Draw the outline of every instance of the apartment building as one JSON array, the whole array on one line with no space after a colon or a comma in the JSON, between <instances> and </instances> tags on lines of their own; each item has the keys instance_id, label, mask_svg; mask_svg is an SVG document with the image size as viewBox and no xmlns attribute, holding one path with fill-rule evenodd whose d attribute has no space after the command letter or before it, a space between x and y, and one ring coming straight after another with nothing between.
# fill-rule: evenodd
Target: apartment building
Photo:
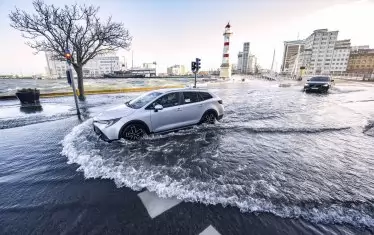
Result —
<instances>
[{"instance_id":1,"label":"apartment building","mask_svg":"<svg viewBox=\"0 0 374 235\"><path fill-rule=\"evenodd\" d=\"M304 50L304 40L297 40L293 41L285 41L284 44L284 51L282 63L281 67L281 71L285 73L291 73L293 69L297 53L305 51Z\"/></svg>"},{"instance_id":2,"label":"apartment building","mask_svg":"<svg viewBox=\"0 0 374 235\"><path fill-rule=\"evenodd\" d=\"M330 73L333 74L345 73L346 72L349 58L351 49L351 44L350 39L346 40L340 40L336 41L334 49L333 57L330 68Z\"/></svg>"},{"instance_id":3,"label":"apartment building","mask_svg":"<svg viewBox=\"0 0 374 235\"><path fill-rule=\"evenodd\" d=\"M285 44L282 67L282 72L290 74L299 74L300 67L306 67L305 74L335 74L344 73L347 69L348 61L351 49L351 44L350 39L342 40L337 40L339 31L328 31L328 29L320 29L312 31L314 32L304 40L292 41L284 41L284 46Z\"/></svg>"},{"instance_id":4,"label":"apartment building","mask_svg":"<svg viewBox=\"0 0 374 235\"><path fill-rule=\"evenodd\" d=\"M87 64L83 66L83 75L86 77L101 77L107 73L111 73L115 71L119 71L120 69L119 57L115 55L102 55L98 56L87 62ZM59 60L49 52L45 52L47 64L46 71L48 76L53 79L60 78L65 78L66 76L67 64L65 60Z\"/></svg>"},{"instance_id":5,"label":"apartment building","mask_svg":"<svg viewBox=\"0 0 374 235\"><path fill-rule=\"evenodd\" d=\"M187 72L184 65L174 65L172 66L167 68L167 74L171 76L186 75L187 73Z\"/></svg>"},{"instance_id":6,"label":"apartment building","mask_svg":"<svg viewBox=\"0 0 374 235\"><path fill-rule=\"evenodd\" d=\"M238 53L238 60L237 67L237 71L243 74L247 74L254 73L257 62L257 60L256 56L251 54L250 51L250 44L249 42L245 42L244 44L243 42L243 51Z\"/></svg>"},{"instance_id":7,"label":"apartment building","mask_svg":"<svg viewBox=\"0 0 374 235\"><path fill-rule=\"evenodd\" d=\"M364 74L373 74L374 72L374 49L359 49L355 51L352 51L350 54L349 60L348 62L347 73Z\"/></svg>"}]
</instances>

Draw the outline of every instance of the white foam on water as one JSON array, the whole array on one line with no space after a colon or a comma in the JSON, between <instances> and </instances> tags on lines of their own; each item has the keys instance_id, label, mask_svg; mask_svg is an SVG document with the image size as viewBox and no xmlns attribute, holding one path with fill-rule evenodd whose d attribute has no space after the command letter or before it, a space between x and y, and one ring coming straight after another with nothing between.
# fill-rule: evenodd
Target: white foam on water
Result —
<instances>
[{"instance_id":1,"label":"white foam on water","mask_svg":"<svg viewBox=\"0 0 374 235\"><path fill-rule=\"evenodd\" d=\"M232 184L219 184L226 181L223 175L207 181L200 180L196 178L184 177L175 179L166 174L162 174L162 170L168 166L150 166L141 161L148 157L147 153L136 153L130 158L135 158L141 162L137 165L133 165L129 162L125 161L109 159L101 154L106 151L117 151L117 155L121 150L114 147L129 147L124 144L118 143L120 145L113 146L112 144L100 142L100 149L95 145L98 143L88 137L92 134L92 120L89 120L77 126L66 136L62 142L63 149L62 154L67 156L69 165L75 163L79 165L78 170L83 172L86 178L93 178L112 179L119 188L125 186L137 191L146 188L151 192L155 193L162 198L175 198L189 202L197 202L214 205L220 204L225 207L229 205L237 207L243 212L269 212L284 218L303 218L313 222L324 223L346 223L358 226L374 226L374 219L372 215L363 210L358 207L354 209L332 203L328 206L310 207L304 207L288 205L278 202L272 202L269 198L276 197L278 193L279 188L264 180L255 181L256 184L249 193L245 191L244 185ZM267 190L266 194L267 198L257 198L252 195L259 190ZM183 167L179 165L173 166L173 170L183 173Z\"/></svg>"}]
</instances>

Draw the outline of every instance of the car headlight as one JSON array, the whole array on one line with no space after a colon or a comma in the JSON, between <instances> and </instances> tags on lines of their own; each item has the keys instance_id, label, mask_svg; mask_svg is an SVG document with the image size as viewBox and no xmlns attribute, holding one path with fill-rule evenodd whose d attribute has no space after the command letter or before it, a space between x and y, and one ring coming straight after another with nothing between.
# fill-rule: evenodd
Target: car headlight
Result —
<instances>
[{"instance_id":1,"label":"car headlight","mask_svg":"<svg viewBox=\"0 0 374 235\"><path fill-rule=\"evenodd\" d=\"M306 84L303 86L307 87L311 85L310 84Z\"/></svg>"},{"instance_id":2,"label":"car headlight","mask_svg":"<svg viewBox=\"0 0 374 235\"><path fill-rule=\"evenodd\" d=\"M328 84L324 84L323 87L328 87L329 85Z\"/></svg>"},{"instance_id":3,"label":"car headlight","mask_svg":"<svg viewBox=\"0 0 374 235\"><path fill-rule=\"evenodd\" d=\"M103 124L106 124L107 128L108 127L114 124L120 120L122 118L115 118L117 119L105 120L97 120L96 122Z\"/></svg>"}]
</instances>

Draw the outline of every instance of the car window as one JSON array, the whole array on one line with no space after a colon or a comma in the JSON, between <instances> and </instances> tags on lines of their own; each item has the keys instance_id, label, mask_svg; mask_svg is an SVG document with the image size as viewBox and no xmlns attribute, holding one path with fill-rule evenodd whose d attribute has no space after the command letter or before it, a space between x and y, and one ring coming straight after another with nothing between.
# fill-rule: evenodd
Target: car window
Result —
<instances>
[{"instance_id":1,"label":"car window","mask_svg":"<svg viewBox=\"0 0 374 235\"><path fill-rule=\"evenodd\" d=\"M163 96L156 100L152 105L152 107L154 107L158 104L162 105L165 108L171 107L179 105L179 93L177 92L173 92L175 93L170 93Z\"/></svg>"},{"instance_id":2,"label":"car window","mask_svg":"<svg viewBox=\"0 0 374 235\"><path fill-rule=\"evenodd\" d=\"M199 92L199 94L201 98L201 100L207 100L213 98L212 95L207 92Z\"/></svg>"},{"instance_id":3,"label":"car window","mask_svg":"<svg viewBox=\"0 0 374 235\"><path fill-rule=\"evenodd\" d=\"M183 92L183 103L185 104L198 102L200 101L197 93L195 92Z\"/></svg>"},{"instance_id":4,"label":"car window","mask_svg":"<svg viewBox=\"0 0 374 235\"><path fill-rule=\"evenodd\" d=\"M151 92L142 95L126 103L127 106L136 109L138 109L142 107L148 103L150 102L157 97L163 93L157 92Z\"/></svg>"},{"instance_id":5,"label":"car window","mask_svg":"<svg viewBox=\"0 0 374 235\"><path fill-rule=\"evenodd\" d=\"M309 80L312 81L330 81L330 78L328 77L313 77Z\"/></svg>"}]
</instances>

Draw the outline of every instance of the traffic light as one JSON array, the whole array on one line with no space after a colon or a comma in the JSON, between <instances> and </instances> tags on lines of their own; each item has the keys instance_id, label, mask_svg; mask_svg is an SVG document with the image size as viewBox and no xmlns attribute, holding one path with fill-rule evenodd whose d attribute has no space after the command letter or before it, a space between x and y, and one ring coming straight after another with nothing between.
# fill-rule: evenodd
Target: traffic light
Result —
<instances>
[{"instance_id":1,"label":"traffic light","mask_svg":"<svg viewBox=\"0 0 374 235\"><path fill-rule=\"evenodd\" d=\"M196 58L196 71L198 72L201 68L201 59L200 58Z\"/></svg>"},{"instance_id":2,"label":"traffic light","mask_svg":"<svg viewBox=\"0 0 374 235\"><path fill-rule=\"evenodd\" d=\"M65 53L65 57L68 63L71 64L72 55L71 54L69 50L66 50Z\"/></svg>"},{"instance_id":3,"label":"traffic light","mask_svg":"<svg viewBox=\"0 0 374 235\"><path fill-rule=\"evenodd\" d=\"M192 72L196 73L194 72L198 71L195 69L197 69L196 62L192 61L191 64L191 68Z\"/></svg>"}]
</instances>

